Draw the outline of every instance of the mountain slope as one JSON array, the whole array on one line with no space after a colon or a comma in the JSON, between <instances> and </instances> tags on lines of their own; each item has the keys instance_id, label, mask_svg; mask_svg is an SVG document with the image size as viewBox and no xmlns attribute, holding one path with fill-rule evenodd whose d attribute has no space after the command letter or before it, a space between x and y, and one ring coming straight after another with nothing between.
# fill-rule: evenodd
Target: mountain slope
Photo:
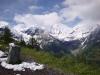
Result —
<instances>
[{"instance_id":1,"label":"mountain slope","mask_svg":"<svg viewBox=\"0 0 100 75\"><path fill-rule=\"evenodd\" d=\"M100 25L98 25L95 29L95 30L91 32L89 36L87 36L84 40L83 45L87 45L87 47L91 47L98 46L99 48L100 44Z\"/></svg>"},{"instance_id":2,"label":"mountain slope","mask_svg":"<svg viewBox=\"0 0 100 75\"><path fill-rule=\"evenodd\" d=\"M36 39L40 46L40 48L47 50L52 51L56 53L63 52L69 53L70 51L71 50L77 48L78 44L81 43L77 40L69 41L63 41L56 38L49 33L41 29L37 28L35 30L31 30L33 29L31 28L27 30L23 33L27 33L25 34L30 35L34 34L34 38Z\"/></svg>"},{"instance_id":3,"label":"mountain slope","mask_svg":"<svg viewBox=\"0 0 100 75\"><path fill-rule=\"evenodd\" d=\"M84 38L88 36L95 30L99 27L100 27L100 25L96 24L97 25L79 25L75 26L70 34L72 35L74 39L80 39Z\"/></svg>"},{"instance_id":4,"label":"mountain slope","mask_svg":"<svg viewBox=\"0 0 100 75\"><path fill-rule=\"evenodd\" d=\"M96 30L99 30L100 26L100 25L79 25L75 27L71 30L67 28L61 27L59 25L57 26L56 26L47 31L47 30L41 28L35 27L31 27L18 30L16 28L12 28L11 30L14 36L14 40L15 39L19 41L23 38L24 40L27 44L30 43L30 39L33 34L34 36L34 37L37 41L41 49L50 50L54 51L55 52L67 52L65 53L69 52L68 53L72 51L81 47L82 48L86 47L86 45L87 47L89 43L92 43L90 44L94 43L96 41L91 42L93 43L89 42L86 42L90 39L94 38L96 34L97 35L99 34L93 32L99 32ZM1 29L2 31L2 28L5 26L2 26ZM92 37L89 36L93 35L92 36ZM97 40L97 37L96 38Z\"/></svg>"},{"instance_id":5,"label":"mountain slope","mask_svg":"<svg viewBox=\"0 0 100 75\"><path fill-rule=\"evenodd\" d=\"M30 43L29 39L32 37L30 36L34 34L34 37L37 41L38 42L41 49L50 50L54 51L55 52L59 52L63 51L66 52L70 52L81 47L82 48L83 48L87 45L89 44L85 44L87 40L88 37L96 30L98 29L96 28L100 28L100 25L79 25L73 28L73 29L68 31L68 33L66 29L65 30L61 30L60 27L55 27L55 30L54 28L52 32L52 28L51 31L47 31L44 29L39 28L35 27L31 27L23 30L21 31L17 31L16 29L15 33L13 32L17 38L18 39L19 37L19 39L23 37L23 39L24 39L26 43Z\"/></svg>"}]
</instances>

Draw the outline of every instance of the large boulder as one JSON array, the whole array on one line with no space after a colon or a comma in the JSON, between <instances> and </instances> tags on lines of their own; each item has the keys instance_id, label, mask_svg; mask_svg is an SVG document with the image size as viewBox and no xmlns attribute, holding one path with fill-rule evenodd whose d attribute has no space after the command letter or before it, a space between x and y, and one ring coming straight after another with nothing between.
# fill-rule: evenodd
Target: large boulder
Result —
<instances>
[{"instance_id":1,"label":"large boulder","mask_svg":"<svg viewBox=\"0 0 100 75\"><path fill-rule=\"evenodd\" d=\"M10 43L9 45L10 49L9 47L9 52L8 56L7 63L12 64L19 64L21 62L20 55L20 50L21 50L19 46L15 45L14 43Z\"/></svg>"}]
</instances>

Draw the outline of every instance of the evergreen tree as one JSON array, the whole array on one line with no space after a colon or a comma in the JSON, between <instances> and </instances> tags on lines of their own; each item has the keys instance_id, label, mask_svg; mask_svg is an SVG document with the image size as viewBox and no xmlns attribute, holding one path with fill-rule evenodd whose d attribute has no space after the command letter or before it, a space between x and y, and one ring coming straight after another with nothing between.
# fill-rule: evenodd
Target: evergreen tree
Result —
<instances>
[{"instance_id":1,"label":"evergreen tree","mask_svg":"<svg viewBox=\"0 0 100 75\"><path fill-rule=\"evenodd\" d=\"M31 39L31 45L34 47L37 43L32 34Z\"/></svg>"},{"instance_id":2,"label":"evergreen tree","mask_svg":"<svg viewBox=\"0 0 100 75\"><path fill-rule=\"evenodd\" d=\"M8 44L12 42L13 40L13 38L11 37L13 37L11 32L9 28L7 27L4 28L4 33L3 34L2 39L4 42L4 43Z\"/></svg>"},{"instance_id":3,"label":"evergreen tree","mask_svg":"<svg viewBox=\"0 0 100 75\"><path fill-rule=\"evenodd\" d=\"M20 45L23 46L27 45L26 44L22 36L21 34L21 36Z\"/></svg>"},{"instance_id":4,"label":"evergreen tree","mask_svg":"<svg viewBox=\"0 0 100 75\"><path fill-rule=\"evenodd\" d=\"M39 49L40 48L38 42L37 44L37 40L33 37L35 35L31 35L30 42L31 47L34 48Z\"/></svg>"}]
</instances>

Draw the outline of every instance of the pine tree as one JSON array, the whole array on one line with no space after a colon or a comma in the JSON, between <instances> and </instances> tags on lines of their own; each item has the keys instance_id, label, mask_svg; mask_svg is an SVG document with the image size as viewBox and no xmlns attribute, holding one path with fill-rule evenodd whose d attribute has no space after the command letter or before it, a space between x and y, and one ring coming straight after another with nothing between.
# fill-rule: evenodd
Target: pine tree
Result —
<instances>
[{"instance_id":1,"label":"pine tree","mask_svg":"<svg viewBox=\"0 0 100 75\"><path fill-rule=\"evenodd\" d=\"M2 40L3 38L4 43L8 44L12 42L13 40L13 38L11 37L13 37L11 32L9 28L7 26L6 28L5 26L3 35Z\"/></svg>"},{"instance_id":2,"label":"pine tree","mask_svg":"<svg viewBox=\"0 0 100 75\"><path fill-rule=\"evenodd\" d=\"M34 48L39 49L40 48L38 43L36 39L33 37L35 35L31 35L30 42L31 47Z\"/></svg>"},{"instance_id":3,"label":"pine tree","mask_svg":"<svg viewBox=\"0 0 100 75\"><path fill-rule=\"evenodd\" d=\"M31 45L34 47L37 43L32 34L31 39Z\"/></svg>"},{"instance_id":4,"label":"pine tree","mask_svg":"<svg viewBox=\"0 0 100 75\"><path fill-rule=\"evenodd\" d=\"M22 36L21 34L21 36L20 45L23 46L27 45L26 44Z\"/></svg>"}]
</instances>

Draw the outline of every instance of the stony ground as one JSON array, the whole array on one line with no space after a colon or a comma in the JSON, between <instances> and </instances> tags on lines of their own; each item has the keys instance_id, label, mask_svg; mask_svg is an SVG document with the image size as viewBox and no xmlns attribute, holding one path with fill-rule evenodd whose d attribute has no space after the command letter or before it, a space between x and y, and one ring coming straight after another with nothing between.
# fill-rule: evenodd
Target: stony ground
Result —
<instances>
[{"instance_id":1,"label":"stony ground","mask_svg":"<svg viewBox=\"0 0 100 75\"><path fill-rule=\"evenodd\" d=\"M69 73L65 74L60 72L60 71L49 68L45 66L45 68L41 70L31 71L33 70L27 69L24 71L14 71L10 69L6 69L0 65L0 75L79 75L77 74L71 74ZM24 61L26 61L30 62L35 61L29 57L27 58L28 57L24 58L23 62ZM1 63L0 62L0 64L1 64Z\"/></svg>"},{"instance_id":2,"label":"stony ground","mask_svg":"<svg viewBox=\"0 0 100 75\"><path fill-rule=\"evenodd\" d=\"M0 67L0 75L74 75L72 74L64 74L54 70L45 68L45 69L42 70L32 71L28 69L25 71L15 71L6 69L1 66Z\"/></svg>"}]
</instances>

